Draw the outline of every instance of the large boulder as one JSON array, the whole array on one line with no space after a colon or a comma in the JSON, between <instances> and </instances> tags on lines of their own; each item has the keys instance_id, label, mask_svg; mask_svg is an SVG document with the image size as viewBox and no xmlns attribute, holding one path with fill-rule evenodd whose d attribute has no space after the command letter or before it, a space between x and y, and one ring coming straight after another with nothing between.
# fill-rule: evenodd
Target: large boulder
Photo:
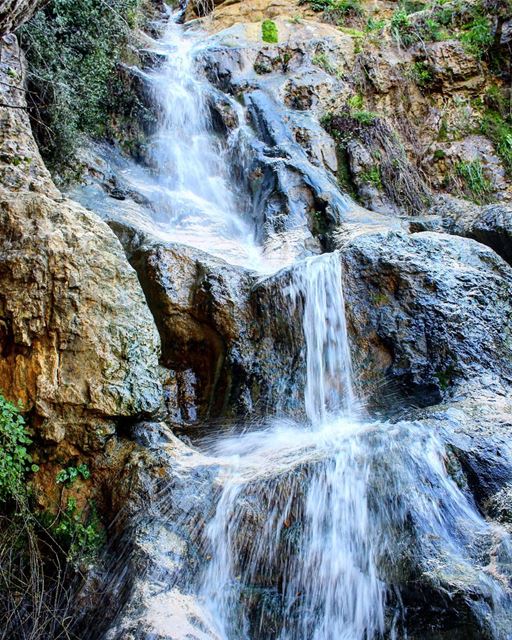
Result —
<instances>
[{"instance_id":1,"label":"large boulder","mask_svg":"<svg viewBox=\"0 0 512 640\"><path fill-rule=\"evenodd\" d=\"M3 392L12 400L20 400L27 410L33 410L44 422L43 432L52 440L61 441L69 429L75 430L78 439L81 423L97 423L100 417L134 416L155 411L160 403L160 388L157 375L159 344L158 335L135 273L126 260L120 244L106 224L71 201L56 201L37 194L27 194L13 198L3 196L0 200L0 342L1 346L0 377Z\"/></svg>"},{"instance_id":2,"label":"large boulder","mask_svg":"<svg viewBox=\"0 0 512 640\"><path fill-rule=\"evenodd\" d=\"M119 222L111 221L111 225L118 235L138 276L161 337L162 351L160 362L163 367L166 415L175 425L190 426L221 417L230 418L274 412L287 387L295 388L294 380L297 373L290 365L296 357L302 343L302 327L299 315L288 312L293 305L285 287L289 282L289 271L280 276L263 278L259 274L210 255L198 249L177 243L164 243Z\"/></svg>"},{"instance_id":3,"label":"large boulder","mask_svg":"<svg viewBox=\"0 0 512 640\"><path fill-rule=\"evenodd\" d=\"M357 366L363 377L362 384L373 398L384 395L376 389L386 381L393 383L390 391L400 394L417 393L417 400L428 404L439 400L443 392L450 390L462 394L472 385L491 386L508 385L512 380L511 300L512 288L512 270L494 251L472 240L429 232L408 235L392 232L358 237L344 247L342 257L345 280L347 312Z\"/></svg>"},{"instance_id":4,"label":"large boulder","mask_svg":"<svg viewBox=\"0 0 512 640\"><path fill-rule=\"evenodd\" d=\"M500 203L483 206L479 206L467 201L447 196L438 197L430 213L441 218L444 230L450 233L472 238L490 247L506 261L512 265L512 206Z\"/></svg>"}]
</instances>

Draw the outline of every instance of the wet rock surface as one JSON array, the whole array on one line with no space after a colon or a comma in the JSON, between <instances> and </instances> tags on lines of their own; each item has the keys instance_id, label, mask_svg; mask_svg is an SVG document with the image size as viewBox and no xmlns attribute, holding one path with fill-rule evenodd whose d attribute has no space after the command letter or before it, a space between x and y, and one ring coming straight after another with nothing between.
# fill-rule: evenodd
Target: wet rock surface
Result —
<instances>
[{"instance_id":1,"label":"wet rock surface","mask_svg":"<svg viewBox=\"0 0 512 640\"><path fill-rule=\"evenodd\" d=\"M447 638L508 638L511 603L495 605L496 583L509 585L504 532L511 522L510 387L512 380L510 209L505 205L476 206L447 201L430 209L430 218L399 219L394 201L366 183L366 201L372 212L353 204L338 183L340 167L337 146L320 125L318 117L342 104L351 92L343 77L355 62L354 39L324 24L296 24L277 18L281 43L273 47L261 42L260 23L229 28L200 58L200 67L215 86L209 97L215 127L225 137L243 123L250 128L241 180L251 198L260 241L270 243L289 237L302 257L338 247L355 368L370 411L388 412L392 403L416 424L397 421L374 428L369 492L373 510L395 538L380 560L390 587L386 625L388 633L419 640ZM305 343L302 324L302 300L290 296L294 266L265 277L182 244L158 240L110 211L102 212L109 225L57 192L37 152L24 109L0 110L0 229L0 377L3 392L30 408L42 439L74 451L94 452L105 447L119 428L130 445L117 457L115 482L107 471L112 514L117 514L103 572L92 576L78 597L86 612L78 630L84 639L181 640L218 638L196 595L198 575L210 559L203 530L215 511L222 480L218 462L176 438L165 424L137 421L156 412L180 432L203 427L212 438L243 418L279 414L303 417ZM279 600L287 559L300 556L300 521L304 516L304 488L321 461L316 457L272 476L254 478L242 492L236 516L240 526L235 543L241 566L265 528L270 502L291 514L267 570L243 586L241 603L246 609L252 638L271 640L282 628L286 613ZM481 69L458 42L444 42L405 55L405 62L429 60L442 91L473 91L482 86ZM402 56L374 58L367 77L388 112L397 106L391 96L403 80ZM443 484L421 457L431 434L438 434L447 448L438 457L449 470L452 484ZM480 531L463 532L458 517L473 522L470 511L451 511L450 491L457 491L491 523ZM108 176L110 200L152 208L142 194L124 189L121 177ZM374 160L366 147L353 143L349 150L352 174L366 175ZM2 48L2 79L19 56L12 35ZM241 3L222 3L219 18L226 25L249 8ZM277 17L290 5L282 1L250 4L264 16ZM24 108L23 94L13 85L0 89L2 97ZM430 126L432 114L420 97L411 114ZM411 474L397 488L397 461L406 456ZM437 507L450 536L431 535ZM480 140L452 144L454 159ZM27 3L17 2L11 16L22 16ZM399 519L385 521L389 504ZM412 412L410 405L434 406Z\"/></svg>"},{"instance_id":2,"label":"wet rock surface","mask_svg":"<svg viewBox=\"0 0 512 640\"><path fill-rule=\"evenodd\" d=\"M510 365L510 330L511 314L510 297L512 274L508 265L490 249L474 241L430 232L407 235L393 233L357 238L344 249L342 257L346 282L347 310L354 343L354 352L358 369L374 383L389 377L400 387L425 394L425 401L431 403L439 400L443 392L454 388L461 394L468 381L486 386L510 384L512 373Z\"/></svg>"},{"instance_id":3,"label":"wet rock surface","mask_svg":"<svg viewBox=\"0 0 512 640\"><path fill-rule=\"evenodd\" d=\"M299 315L290 322L289 309L291 299L280 278L267 278L249 270L230 264L194 248L174 243L162 243L144 234L137 235L132 228L113 222L112 226L122 242L137 273L160 334L162 349L160 362L163 368L166 417L179 427L196 426L209 421L274 414L281 399L292 389L298 390L297 381L304 374L295 371L303 339ZM289 406L300 406L300 397L295 392ZM285 271L284 280L290 280Z\"/></svg>"}]
</instances>

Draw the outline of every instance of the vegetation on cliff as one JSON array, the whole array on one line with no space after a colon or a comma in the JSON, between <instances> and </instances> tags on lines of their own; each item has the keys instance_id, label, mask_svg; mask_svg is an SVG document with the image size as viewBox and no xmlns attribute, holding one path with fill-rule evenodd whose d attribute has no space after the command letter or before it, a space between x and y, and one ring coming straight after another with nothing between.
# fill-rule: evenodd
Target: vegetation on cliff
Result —
<instances>
[{"instance_id":1,"label":"vegetation on cliff","mask_svg":"<svg viewBox=\"0 0 512 640\"><path fill-rule=\"evenodd\" d=\"M44 158L52 169L59 169L70 161L84 135L106 138L116 135L116 114L137 120L149 117L144 107L134 92L126 91L126 79L123 73L123 65L134 61L130 46L134 41L136 29L143 23L141 7L143 0L53 0L19 31L28 64L28 99L35 135Z\"/></svg>"}]
</instances>

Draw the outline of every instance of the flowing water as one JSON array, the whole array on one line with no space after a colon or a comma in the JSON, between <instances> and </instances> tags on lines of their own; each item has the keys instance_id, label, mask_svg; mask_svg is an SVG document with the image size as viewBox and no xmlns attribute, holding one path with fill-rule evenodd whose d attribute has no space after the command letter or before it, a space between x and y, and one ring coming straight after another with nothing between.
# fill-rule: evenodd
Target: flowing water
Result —
<instances>
[{"instance_id":1,"label":"flowing water","mask_svg":"<svg viewBox=\"0 0 512 640\"><path fill-rule=\"evenodd\" d=\"M198 593L222 640L276 639L283 640L373 640L387 632L390 637L406 637L406 612L394 590L414 564L436 584L471 584L487 605L471 604L485 620L505 603L501 579L489 571L479 553L484 540L492 538L501 555L509 554L509 539L482 519L471 499L452 479L446 469L447 454L441 438L415 423L386 424L365 421L363 403L355 391L345 314L340 256L334 253L305 259L292 266L288 297L290 309L301 309L305 347L304 421L298 424L282 414L262 427L228 439L218 436L203 446L220 464L218 505L205 531L205 547L210 558L199 579ZM264 269L246 194L232 187L228 145L220 140L212 130L207 101L208 85L195 69L194 59L201 47L201 38L172 23L160 46L167 62L149 77L161 112L161 125L151 150L153 173L129 167L126 178L153 203L154 222L169 238ZM507 637L497 630L496 637Z\"/></svg>"}]
</instances>

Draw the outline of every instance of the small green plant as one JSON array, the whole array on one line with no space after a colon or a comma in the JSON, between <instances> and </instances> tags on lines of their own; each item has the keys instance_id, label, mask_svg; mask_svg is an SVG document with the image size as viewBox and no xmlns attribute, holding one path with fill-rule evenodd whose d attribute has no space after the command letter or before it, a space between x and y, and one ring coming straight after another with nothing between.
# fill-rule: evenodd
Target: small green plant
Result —
<instances>
[{"instance_id":1,"label":"small green plant","mask_svg":"<svg viewBox=\"0 0 512 640\"><path fill-rule=\"evenodd\" d=\"M39 468L33 463L32 458L27 449L32 442L27 433L24 419L20 412L20 409L0 395L0 501L23 499L26 495L25 475L30 471L36 472Z\"/></svg>"},{"instance_id":2,"label":"small green plant","mask_svg":"<svg viewBox=\"0 0 512 640\"><path fill-rule=\"evenodd\" d=\"M276 24L273 20L265 19L262 24L262 40L267 43L271 43L274 44L278 42L278 29Z\"/></svg>"},{"instance_id":3,"label":"small green plant","mask_svg":"<svg viewBox=\"0 0 512 640\"><path fill-rule=\"evenodd\" d=\"M472 161L460 161L455 167L457 175L462 181L465 194L478 204L485 204L491 200L493 192L493 186L489 179L485 176L484 168L480 160Z\"/></svg>"},{"instance_id":4,"label":"small green plant","mask_svg":"<svg viewBox=\"0 0 512 640\"><path fill-rule=\"evenodd\" d=\"M100 521L94 501L89 502L86 509L82 510L78 509L76 498L69 497L64 508L55 516L46 512L42 518L44 524L66 552L67 560L76 566L93 560L99 550L105 541L105 533Z\"/></svg>"},{"instance_id":5,"label":"small green plant","mask_svg":"<svg viewBox=\"0 0 512 640\"><path fill-rule=\"evenodd\" d=\"M366 125L373 124L378 117L378 114L364 109L364 100L362 94L356 94L350 97L347 102L350 112L350 116L361 124Z\"/></svg>"},{"instance_id":6,"label":"small green plant","mask_svg":"<svg viewBox=\"0 0 512 640\"><path fill-rule=\"evenodd\" d=\"M442 160L446 158L446 153L442 149L438 149L434 152L433 156L434 160L438 161Z\"/></svg>"},{"instance_id":7,"label":"small green plant","mask_svg":"<svg viewBox=\"0 0 512 640\"><path fill-rule=\"evenodd\" d=\"M353 110L350 114L353 119L357 120L360 124L365 125L370 125L374 123L378 118L378 114L376 113L365 110Z\"/></svg>"},{"instance_id":8,"label":"small green plant","mask_svg":"<svg viewBox=\"0 0 512 640\"><path fill-rule=\"evenodd\" d=\"M371 16L367 19L366 30L368 32L372 32L381 31L385 28L386 24L386 20L380 19L379 21Z\"/></svg>"},{"instance_id":9,"label":"small green plant","mask_svg":"<svg viewBox=\"0 0 512 640\"><path fill-rule=\"evenodd\" d=\"M408 46L414 42L413 28L408 15L408 12L401 8L394 11L392 16L390 25L392 34L398 42L406 46Z\"/></svg>"},{"instance_id":10,"label":"small green plant","mask_svg":"<svg viewBox=\"0 0 512 640\"><path fill-rule=\"evenodd\" d=\"M484 115L481 125L481 132L490 139L493 143L497 152L501 159L508 174L512 177L512 126L498 111L487 111Z\"/></svg>"},{"instance_id":11,"label":"small green plant","mask_svg":"<svg viewBox=\"0 0 512 640\"><path fill-rule=\"evenodd\" d=\"M426 63L422 61L413 63L411 70L411 77L418 86L422 88L425 88L431 85L434 79L434 77L430 66Z\"/></svg>"},{"instance_id":12,"label":"small green plant","mask_svg":"<svg viewBox=\"0 0 512 640\"><path fill-rule=\"evenodd\" d=\"M374 187L379 190L382 190L383 187L382 182L380 169L378 166L374 166L366 171L360 174L360 178L363 183L372 185Z\"/></svg>"},{"instance_id":13,"label":"small green plant","mask_svg":"<svg viewBox=\"0 0 512 640\"><path fill-rule=\"evenodd\" d=\"M339 0L333 3L332 9L338 12L342 17L355 16L361 16L364 14L364 10L361 4L361 0Z\"/></svg>"},{"instance_id":14,"label":"small green plant","mask_svg":"<svg viewBox=\"0 0 512 640\"><path fill-rule=\"evenodd\" d=\"M362 110L364 106L364 99L362 95L360 94L354 94L356 95L350 97L348 100L348 105L351 110Z\"/></svg>"},{"instance_id":15,"label":"small green plant","mask_svg":"<svg viewBox=\"0 0 512 640\"><path fill-rule=\"evenodd\" d=\"M85 464L81 464L75 467L71 466L61 470L57 473L56 478L56 482L59 484L64 484L68 487L71 487L75 482L80 477L85 480L89 479L91 474L87 465Z\"/></svg>"},{"instance_id":16,"label":"small green plant","mask_svg":"<svg viewBox=\"0 0 512 640\"><path fill-rule=\"evenodd\" d=\"M325 52L318 52L313 56L312 61L313 64L320 67L327 73L332 74L336 73L336 68L331 62Z\"/></svg>"},{"instance_id":17,"label":"small green plant","mask_svg":"<svg viewBox=\"0 0 512 640\"><path fill-rule=\"evenodd\" d=\"M482 59L494 42L494 37L491 22L486 16L477 16L475 20L468 25L460 36L460 40L464 45L467 51L479 59Z\"/></svg>"}]
</instances>

